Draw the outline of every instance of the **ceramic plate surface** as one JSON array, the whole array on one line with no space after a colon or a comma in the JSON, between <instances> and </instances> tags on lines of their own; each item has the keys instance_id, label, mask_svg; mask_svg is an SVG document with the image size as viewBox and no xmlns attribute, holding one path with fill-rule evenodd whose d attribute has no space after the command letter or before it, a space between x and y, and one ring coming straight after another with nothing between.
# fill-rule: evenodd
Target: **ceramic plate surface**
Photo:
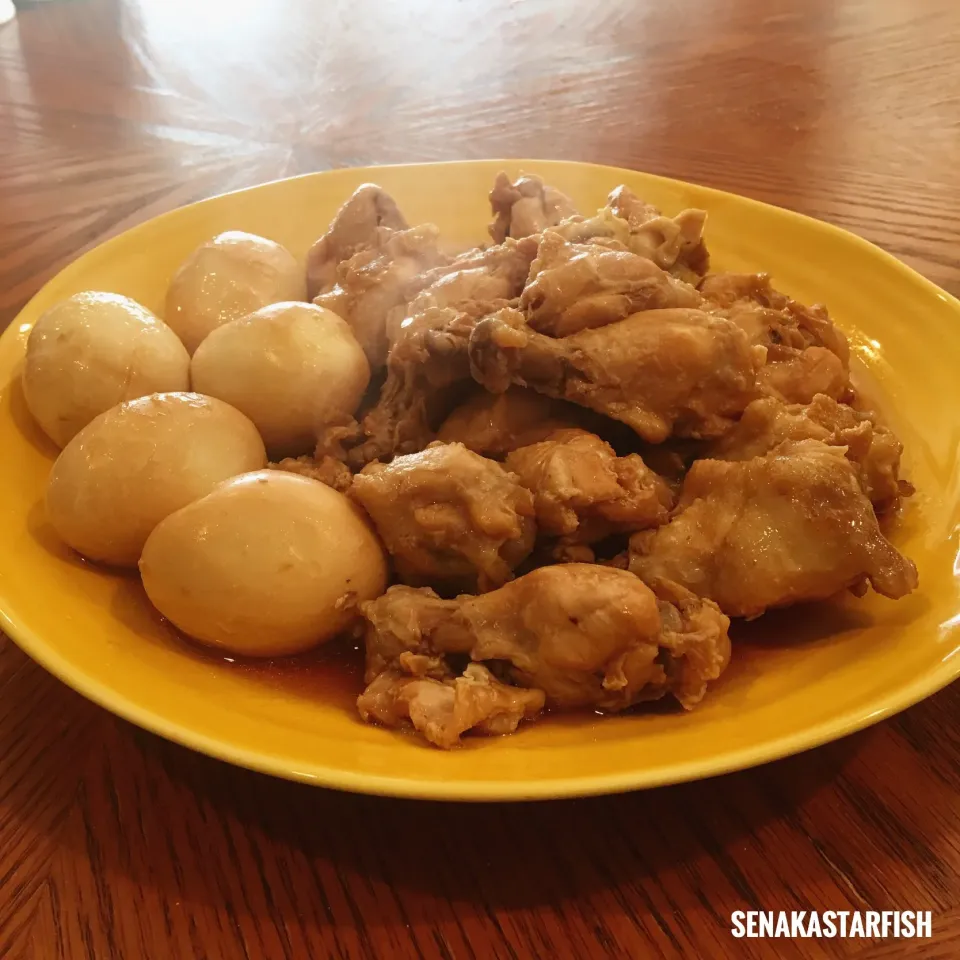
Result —
<instances>
[{"instance_id":1,"label":"ceramic plate surface","mask_svg":"<svg viewBox=\"0 0 960 960\"><path fill-rule=\"evenodd\" d=\"M960 671L960 593L957 576L957 532L960 515L960 303L896 260L852 234L793 213L709 189L614 168L530 160L340 170L276 182L191 205L143 224L83 255L42 289L0 339L0 625L37 661L86 696L136 724L210 755L276 775L342 789L402 796L486 800L597 794L682 781L758 764L843 736L894 713L946 686ZM488 190L499 169L539 173L588 212L602 205L607 191L622 182L669 214L691 205L709 210L707 237L715 270L769 271L777 287L805 302L824 302L850 338L857 373L905 444L904 473L917 488L891 538L918 564L921 587L915 594L896 603L876 596L768 615L736 630L732 666L690 715L664 711L604 718L589 713L528 725L513 737L468 739L463 749L443 753L408 735L362 724L353 707L360 675L321 665L251 670L199 656L183 645L150 610L137 583L81 563L58 543L45 519L42 497L55 450L30 421L18 382L28 329L47 307L78 291L93 289L125 293L161 313L166 286L175 268L194 247L222 230L243 229L277 240L301 258L346 197L363 181L377 181L395 196L410 222L433 221L452 248L484 240Z\"/></svg>"}]
</instances>

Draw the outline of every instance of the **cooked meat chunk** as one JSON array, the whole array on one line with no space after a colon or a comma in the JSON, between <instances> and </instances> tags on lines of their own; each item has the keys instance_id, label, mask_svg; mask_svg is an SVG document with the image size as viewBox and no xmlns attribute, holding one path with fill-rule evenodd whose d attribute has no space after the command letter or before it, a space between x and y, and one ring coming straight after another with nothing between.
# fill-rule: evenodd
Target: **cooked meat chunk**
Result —
<instances>
[{"instance_id":1,"label":"cooked meat chunk","mask_svg":"<svg viewBox=\"0 0 960 960\"><path fill-rule=\"evenodd\" d=\"M489 228L489 232L495 244L502 243L507 237L522 238L541 233L544 229L559 223L577 212L571 200L558 190L545 184L537 176L522 176L512 184L506 174L501 172L497 177L489 196L492 211L495 217Z\"/></svg>"},{"instance_id":2,"label":"cooked meat chunk","mask_svg":"<svg viewBox=\"0 0 960 960\"><path fill-rule=\"evenodd\" d=\"M703 237L706 215L705 211L687 208L672 218L663 216L659 210L636 197L624 184L614 189L608 198L609 209L617 217L627 221L630 235L628 245L633 252L649 258L662 268L675 270L692 278L707 273L709 257Z\"/></svg>"},{"instance_id":3,"label":"cooked meat chunk","mask_svg":"<svg viewBox=\"0 0 960 960\"><path fill-rule=\"evenodd\" d=\"M765 348L751 347L743 330L731 321L692 309L649 310L594 330L586 330L558 340L532 331L514 311L501 311L480 321L471 334L469 348L470 367L474 378L492 392L502 392L511 384L526 385L550 397L569 400L626 423L644 440L660 443L673 433L684 437L713 438L723 434L755 396L756 372L764 362Z\"/></svg>"},{"instance_id":4,"label":"cooked meat chunk","mask_svg":"<svg viewBox=\"0 0 960 960\"><path fill-rule=\"evenodd\" d=\"M388 358L386 378L376 405L365 415L359 428L359 439L350 444L346 457L352 467L359 468L373 460L419 451L434 439L435 430L471 387L468 348L470 334L478 319L491 309L497 309L497 302L465 304L460 308L428 308L410 319L410 323L391 350Z\"/></svg>"},{"instance_id":5,"label":"cooked meat chunk","mask_svg":"<svg viewBox=\"0 0 960 960\"><path fill-rule=\"evenodd\" d=\"M511 387L503 394L492 394L478 386L476 392L450 414L440 427L437 436L442 442L460 442L476 453L497 459L520 447L543 440L557 430L578 426L583 420L583 409L520 387Z\"/></svg>"},{"instance_id":6,"label":"cooked meat chunk","mask_svg":"<svg viewBox=\"0 0 960 960\"><path fill-rule=\"evenodd\" d=\"M338 211L325 234L316 241L309 251L307 262L308 295L312 298L334 286L337 280L337 266L363 249L379 246L379 228L384 227L393 230L406 230L408 225L393 199L381 188L374 184L362 184Z\"/></svg>"},{"instance_id":7,"label":"cooked meat chunk","mask_svg":"<svg viewBox=\"0 0 960 960\"><path fill-rule=\"evenodd\" d=\"M840 359L828 349L816 346L801 349L779 346L773 346L768 349L766 363L757 376L758 388L761 393L788 403L809 404L817 394L821 394L836 399L844 398L849 388L849 376Z\"/></svg>"},{"instance_id":8,"label":"cooked meat chunk","mask_svg":"<svg viewBox=\"0 0 960 960\"><path fill-rule=\"evenodd\" d=\"M819 393L809 405L785 404L771 397L755 401L748 406L738 424L726 435L709 448L707 456L714 459L740 461L767 454L786 440L816 439L830 445L844 447L848 458L859 466L861 485L877 509L885 509L896 504L902 494L899 473L902 445L890 430L874 421L870 415L860 412Z\"/></svg>"},{"instance_id":9,"label":"cooked meat chunk","mask_svg":"<svg viewBox=\"0 0 960 960\"><path fill-rule=\"evenodd\" d=\"M403 585L393 585L381 597L360 605L367 624L364 638L365 646L365 682L369 683L406 653L419 656L435 656L429 639L436 628L456 611L459 602L440 598L431 588L416 588Z\"/></svg>"},{"instance_id":10,"label":"cooked meat chunk","mask_svg":"<svg viewBox=\"0 0 960 960\"><path fill-rule=\"evenodd\" d=\"M389 727L411 726L432 744L447 749L457 746L463 734L469 732L490 735L500 735L514 732L522 720L537 718L544 706L544 695L540 690L519 688L499 682L484 666L475 663L467 666L462 676L438 678L397 670L386 671L372 680L358 699L357 706L362 719L368 722L377 722Z\"/></svg>"},{"instance_id":11,"label":"cooked meat chunk","mask_svg":"<svg viewBox=\"0 0 960 960\"><path fill-rule=\"evenodd\" d=\"M450 307L476 310L478 305L510 300L520 296L528 276L531 263L536 255L538 244L535 239L515 240L507 239L504 243L481 250L477 249L466 252L449 263L423 273L417 280L422 289L411 300L392 309L387 319L387 334L392 346L411 328L416 317L429 309Z\"/></svg>"},{"instance_id":12,"label":"cooked meat chunk","mask_svg":"<svg viewBox=\"0 0 960 960\"><path fill-rule=\"evenodd\" d=\"M363 248L337 265L335 285L316 296L314 302L333 311L347 321L374 369L382 367L388 354L387 319L391 311L415 295L424 281L419 278L424 271L448 261L438 248L439 231L430 224L396 232L381 227L376 245Z\"/></svg>"},{"instance_id":13,"label":"cooked meat chunk","mask_svg":"<svg viewBox=\"0 0 960 960\"><path fill-rule=\"evenodd\" d=\"M641 457L635 454L619 459L611 446L592 433L577 429L556 431L543 441L519 448L507 456L505 466L533 493L538 527L543 534L564 538L568 543L591 543L618 532L631 532L665 523L674 499L667 484L645 465Z\"/></svg>"},{"instance_id":14,"label":"cooked meat chunk","mask_svg":"<svg viewBox=\"0 0 960 960\"><path fill-rule=\"evenodd\" d=\"M295 458L286 458L276 463L271 463L267 466L274 469L299 474L319 481L341 492L345 492L351 485L353 476L346 464L334 457L326 456L317 459L308 455Z\"/></svg>"},{"instance_id":15,"label":"cooked meat chunk","mask_svg":"<svg viewBox=\"0 0 960 960\"><path fill-rule=\"evenodd\" d=\"M366 509L392 557L401 581L411 584L447 584L450 588L483 591L495 588L511 578L513 568L531 553L536 533L532 494L499 464L471 452L461 444L433 444L420 453L395 458L390 464L370 464L355 478L349 494Z\"/></svg>"},{"instance_id":16,"label":"cooked meat chunk","mask_svg":"<svg viewBox=\"0 0 960 960\"><path fill-rule=\"evenodd\" d=\"M857 467L846 458L844 448L812 439L783 443L767 455L740 462L698 460L688 472L674 517L667 525L631 537L630 569L647 582L670 580L716 602L726 615L754 617L773 607L829 597L847 588L862 588L868 580L879 593L897 599L917 587L917 569L882 536L872 507L861 487Z\"/></svg>"},{"instance_id":17,"label":"cooked meat chunk","mask_svg":"<svg viewBox=\"0 0 960 960\"><path fill-rule=\"evenodd\" d=\"M775 290L766 274L720 274L704 278L699 289L707 304L713 304L718 311L744 328L753 343L768 347L767 363L757 376L760 392L788 403L810 403L818 393L840 400L849 391L849 346L845 336L831 321L824 307L819 306L807 307Z\"/></svg>"},{"instance_id":18,"label":"cooked meat chunk","mask_svg":"<svg viewBox=\"0 0 960 960\"><path fill-rule=\"evenodd\" d=\"M654 584L656 593L627 571L592 564L572 563L540 568L492 592L443 602L431 591L392 587L383 597L362 606L368 622L367 648L392 651L403 647L397 661L435 664L442 654L466 654L512 682L545 693L547 705L563 709L587 706L619 711L637 703L673 694L686 709L701 700L708 682L717 678L730 660L729 621L710 601L702 600L675 584Z\"/></svg>"},{"instance_id":19,"label":"cooked meat chunk","mask_svg":"<svg viewBox=\"0 0 960 960\"><path fill-rule=\"evenodd\" d=\"M457 615L437 628L433 640L438 647L462 648L465 633L474 639L469 652L473 660L510 662L509 677L517 683L544 691L549 706L564 709L588 706L614 711L673 693L687 709L701 700L708 681L716 679L729 661L728 621L714 605L685 593L686 612L658 601L653 593L628 572L598 565L570 563L537 569L495 592L472 598L463 598ZM698 606L705 609L698 619L693 612Z\"/></svg>"},{"instance_id":20,"label":"cooked meat chunk","mask_svg":"<svg viewBox=\"0 0 960 960\"><path fill-rule=\"evenodd\" d=\"M698 306L702 298L693 287L672 277L651 260L631 252L619 244L612 245L596 242L571 244L558 233L548 230L543 234L538 254L531 267L530 279L521 296L520 307L525 311L529 325L537 331L556 337L564 337L584 329L600 327L642 310Z\"/></svg>"}]
</instances>

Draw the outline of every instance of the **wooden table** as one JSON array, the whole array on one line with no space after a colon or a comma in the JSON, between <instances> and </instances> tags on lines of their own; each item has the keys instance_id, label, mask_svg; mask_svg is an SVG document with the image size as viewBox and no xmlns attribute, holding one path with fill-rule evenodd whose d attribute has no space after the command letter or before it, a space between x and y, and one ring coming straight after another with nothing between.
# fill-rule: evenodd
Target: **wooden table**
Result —
<instances>
[{"instance_id":1,"label":"wooden table","mask_svg":"<svg viewBox=\"0 0 960 960\"><path fill-rule=\"evenodd\" d=\"M787 206L845 226L892 251L954 294L960 294L960 6L956 0L598 0L67 0L22 8L17 21L0 29L0 325L7 323L47 277L103 237L190 200L266 180L334 166L496 156L547 157L597 161L686 178ZM888 723L796 758L705 782L611 798L527 805L458 806L357 797L275 781L189 753L119 721L60 685L0 636L0 956L105 960L363 957L956 957L960 949L960 688L949 689ZM927 944L854 941L733 941L730 911L742 909L932 909L934 938Z\"/></svg>"}]
</instances>

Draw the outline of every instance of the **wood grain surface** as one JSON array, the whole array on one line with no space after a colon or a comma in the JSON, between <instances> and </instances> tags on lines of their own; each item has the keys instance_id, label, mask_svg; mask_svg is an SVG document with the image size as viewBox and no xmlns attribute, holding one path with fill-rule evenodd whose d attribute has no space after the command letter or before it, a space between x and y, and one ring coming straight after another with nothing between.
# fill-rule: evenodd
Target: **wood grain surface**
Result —
<instances>
[{"instance_id":1,"label":"wood grain surface","mask_svg":"<svg viewBox=\"0 0 960 960\"><path fill-rule=\"evenodd\" d=\"M190 200L274 178L335 166L520 155L596 161L689 179L783 205L852 228L960 296L960 5L954 0L597 0L65 0L21 6L17 20L0 29L0 327L56 270L110 234ZM271 780L190 753L121 722L66 689L0 636L0 957L73 958L454 958L960 956L960 688L954 687L885 724L799 757L711 781L619 797L539 804L459 806L357 797ZM733 941L730 911L752 909L931 909L934 937L929 941Z\"/></svg>"}]
</instances>

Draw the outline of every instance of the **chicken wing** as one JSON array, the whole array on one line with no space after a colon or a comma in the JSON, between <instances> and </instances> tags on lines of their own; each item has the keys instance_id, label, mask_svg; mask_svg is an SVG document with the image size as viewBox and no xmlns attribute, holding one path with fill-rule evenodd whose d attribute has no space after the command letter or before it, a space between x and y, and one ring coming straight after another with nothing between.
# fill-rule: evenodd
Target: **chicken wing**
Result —
<instances>
[{"instance_id":1,"label":"chicken wing","mask_svg":"<svg viewBox=\"0 0 960 960\"><path fill-rule=\"evenodd\" d=\"M720 274L704 278L699 288L709 310L711 304L720 313L742 326L753 343L768 347L767 362L757 376L760 392L788 403L810 403L818 393L836 399L842 399L849 391L849 346L845 335L835 326L822 306L807 307L774 289L766 274Z\"/></svg>"},{"instance_id":2,"label":"chicken wing","mask_svg":"<svg viewBox=\"0 0 960 960\"><path fill-rule=\"evenodd\" d=\"M492 671L521 686L545 692L548 705L563 709L586 706L619 711L634 704L672 694L689 710L702 698L708 682L717 678L729 661L728 619L713 605L674 585L656 585L658 596L628 571L589 564L573 563L540 568L490 593L447 601L441 611L433 591L391 587L383 597L362 606L368 624L367 647L397 648L397 639L379 640L383 631L400 637L404 651L398 656L429 663L442 654L468 654L472 660L485 662Z\"/></svg>"},{"instance_id":3,"label":"chicken wing","mask_svg":"<svg viewBox=\"0 0 960 960\"><path fill-rule=\"evenodd\" d=\"M489 735L501 735L514 732L523 719L535 719L543 709L545 698L542 691L515 687L500 682L482 664L469 664L461 676L446 675L441 677L417 674L423 658L405 658L398 669L384 672L371 681L356 702L360 715L365 722L376 722L389 727L411 726L433 745L447 749L458 746L461 735L467 732Z\"/></svg>"},{"instance_id":4,"label":"chicken wing","mask_svg":"<svg viewBox=\"0 0 960 960\"><path fill-rule=\"evenodd\" d=\"M499 244L509 237L516 238L526 237L541 233L546 228L552 226L577 213L572 201L562 193L535 176L523 176L511 183L506 173L500 172L489 195L491 208L495 218L488 228L494 243Z\"/></svg>"},{"instance_id":5,"label":"chicken wing","mask_svg":"<svg viewBox=\"0 0 960 960\"><path fill-rule=\"evenodd\" d=\"M391 556L401 581L412 584L445 584L452 588L483 591L492 589L512 578L512 570L532 552L536 533L533 497L503 466L467 450L462 444L435 444L416 454L398 457L389 464L371 463L355 477L349 494L367 511Z\"/></svg>"},{"instance_id":6,"label":"chicken wing","mask_svg":"<svg viewBox=\"0 0 960 960\"><path fill-rule=\"evenodd\" d=\"M847 588L861 589L868 580L879 593L895 599L912 591L917 585L916 568L883 537L870 502L862 491L856 466L845 455L845 448L809 439L783 443L767 455L740 462L697 460L687 475L675 515L667 525L632 536L629 568L647 582L670 580L716 602L726 615L756 617L769 608L829 597Z\"/></svg>"},{"instance_id":7,"label":"chicken wing","mask_svg":"<svg viewBox=\"0 0 960 960\"><path fill-rule=\"evenodd\" d=\"M673 495L665 482L645 465L641 457L634 454L619 459L611 446L592 433L578 429L555 431L544 441L519 448L507 456L505 466L533 493L538 527L542 534L563 538L565 543L592 543L618 532L632 532L664 523L673 504Z\"/></svg>"},{"instance_id":8,"label":"chicken wing","mask_svg":"<svg viewBox=\"0 0 960 960\"><path fill-rule=\"evenodd\" d=\"M532 331L515 311L501 311L481 320L471 333L469 348L470 367L474 378L492 392L503 392L511 384L526 385L550 397L569 400L624 422L646 441L661 442L673 433L684 437L711 438L722 435L755 396L756 373L765 360L765 347L752 347L740 326L726 319L693 309L649 310L594 330L586 330L558 340Z\"/></svg>"},{"instance_id":9,"label":"chicken wing","mask_svg":"<svg viewBox=\"0 0 960 960\"><path fill-rule=\"evenodd\" d=\"M363 249L380 245L379 228L384 227L393 230L406 230L409 226L394 200L380 187L374 184L362 184L338 211L325 234L312 245L307 258L307 273L308 291L311 298L333 287L336 283L338 265Z\"/></svg>"},{"instance_id":10,"label":"chicken wing","mask_svg":"<svg viewBox=\"0 0 960 960\"><path fill-rule=\"evenodd\" d=\"M879 424L868 414L857 411L819 393L809 405L785 404L773 398L764 398L750 403L737 425L726 435L710 447L706 455L712 459L742 461L766 454L786 440L818 439L829 445L845 447L848 458L859 466L862 488L878 510L888 509L896 504L908 486L898 480L902 445L889 429Z\"/></svg>"},{"instance_id":11,"label":"chicken wing","mask_svg":"<svg viewBox=\"0 0 960 960\"><path fill-rule=\"evenodd\" d=\"M530 279L522 293L520 304L532 329L556 337L564 337L584 329L600 327L642 310L698 306L702 299L693 286L676 279L656 265L652 260L631 252L617 243L569 243L557 232L546 230L541 240L538 253L531 267Z\"/></svg>"}]
</instances>

